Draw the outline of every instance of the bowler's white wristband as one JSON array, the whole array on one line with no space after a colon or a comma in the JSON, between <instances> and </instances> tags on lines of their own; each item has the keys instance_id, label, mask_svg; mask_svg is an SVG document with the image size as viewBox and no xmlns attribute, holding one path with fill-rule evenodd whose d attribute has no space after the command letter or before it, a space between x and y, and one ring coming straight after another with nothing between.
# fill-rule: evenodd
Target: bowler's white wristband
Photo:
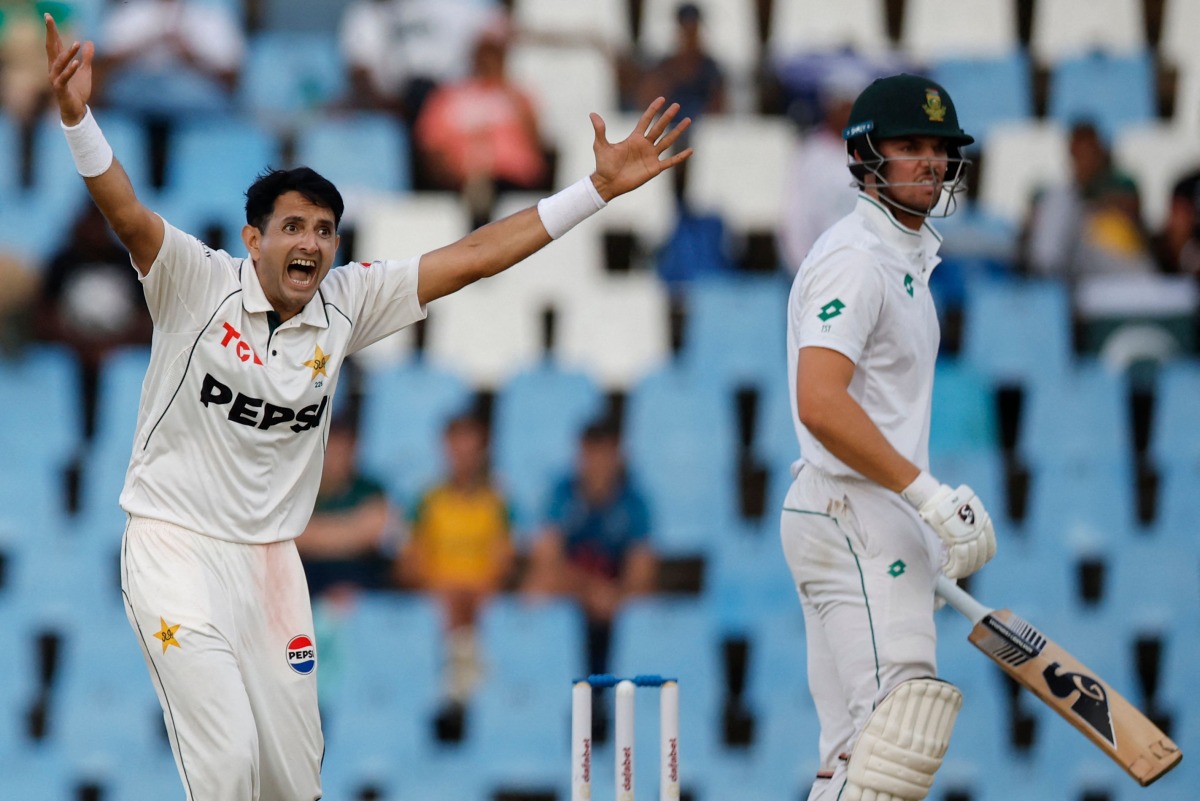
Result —
<instances>
[{"instance_id":1,"label":"bowler's white wristband","mask_svg":"<svg viewBox=\"0 0 1200 801\"><path fill-rule=\"evenodd\" d=\"M78 124L71 126L61 123L70 150L79 174L85 178L99 176L108 170L113 161L113 152L88 107L84 117Z\"/></svg>"},{"instance_id":2,"label":"bowler's white wristband","mask_svg":"<svg viewBox=\"0 0 1200 801\"><path fill-rule=\"evenodd\" d=\"M545 228L553 239L557 239L576 225L607 205L596 189L589 175L553 195L540 200L537 205L538 213Z\"/></svg>"},{"instance_id":3,"label":"bowler's white wristband","mask_svg":"<svg viewBox=\"0 0 1200 801\"><path fill-rule=\"evenodd\" d=\"M940 483L926 471L921 471L911 484L901 492L902 497L915 508L919 510L940 488Z\"/></svg>"}]
</instances>

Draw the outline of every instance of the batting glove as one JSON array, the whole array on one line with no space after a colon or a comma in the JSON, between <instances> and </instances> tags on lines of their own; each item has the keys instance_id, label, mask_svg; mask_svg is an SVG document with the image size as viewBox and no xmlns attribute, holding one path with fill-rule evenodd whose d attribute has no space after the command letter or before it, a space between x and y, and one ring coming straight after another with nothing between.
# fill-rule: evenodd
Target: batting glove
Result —
<instances>
[{"instance_id":1,"label":"batting glove","mask_svg":"<svg viewBox=\"0 0 1200 801\"><path fill-rule=\"evenodd\" d=\"M977 571L995 555L996 543L992 522L981 501L970 487L962 485L955 489L940 483L924 470L901 494L915 508L922 519L929 524L948 548L942 572L952 579L964 578Z\"/></svg>"}]
</instances>

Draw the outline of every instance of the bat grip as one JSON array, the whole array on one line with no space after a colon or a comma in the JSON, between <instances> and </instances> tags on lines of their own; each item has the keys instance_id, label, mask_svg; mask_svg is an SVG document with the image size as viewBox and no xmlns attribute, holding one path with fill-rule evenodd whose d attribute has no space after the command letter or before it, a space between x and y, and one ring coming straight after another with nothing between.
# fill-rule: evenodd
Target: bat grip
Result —
<instances>
[{"instance_id":1,"label":"bat grip","mask_svg":"<svg viewBox=\"0 0 1200 801\"><path fill-rule=\"evenodd\" d=\"M951 579L939 573L935 590L937 595L947 602L950 606L970 620L972 624L977 624L992 610L982 604L960 587Z\"/></svg>"}]
</instances>

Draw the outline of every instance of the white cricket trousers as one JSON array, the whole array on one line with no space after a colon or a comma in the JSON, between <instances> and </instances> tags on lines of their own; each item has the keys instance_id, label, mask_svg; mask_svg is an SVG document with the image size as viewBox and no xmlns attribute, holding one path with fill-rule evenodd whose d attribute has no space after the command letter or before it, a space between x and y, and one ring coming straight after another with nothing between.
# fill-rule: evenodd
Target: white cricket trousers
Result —
<instances>
[{"instance_id":1,"label":"white cricket trousers","mask_svg":"<svg viewBox=\"0 0 1200 801\"><path fill-rule=\"evenodd\" d=\"M311 610L303 568L293 541L256 545L220 541L168 523L135 517L127 525L122 548L122 587L127 616L139 639L163 712L169 738L188 801L314 801L321 797L320 770L323 748L316 689L316 650Z\"/></svg>"},{"instance_id":2,"label":"white cricket trousers","mask_svg":"<svg viewBox=\"0 0 1200 801\"><path fill-rule=\"evenodd\" d=\"M784 553L799 592L806 628L808 681L821 727L819 742L820 772L808 801L834 801L843 790L847 756L875 705L902 680L936 675L936 635L933 618L935 578L942 562L942 543L901 497L867 480L834 478L805 463L801 467L787 495L781 517L781 534Z\"/></svg>"}]
</instances>

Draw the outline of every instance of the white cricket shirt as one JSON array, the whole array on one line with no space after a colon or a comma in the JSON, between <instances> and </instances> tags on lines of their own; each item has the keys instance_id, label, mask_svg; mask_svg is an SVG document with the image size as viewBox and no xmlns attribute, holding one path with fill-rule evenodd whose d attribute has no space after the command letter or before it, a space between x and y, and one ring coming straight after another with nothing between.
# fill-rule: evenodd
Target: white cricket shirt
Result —
<instances>
[{"instance_id":1,"label":"white cricket shirt","mask_svg":"<svg viewBox=\"0 0 1200 801\"><path fill-rule=\"evenodd\" d=\"M266 313L273 309L263 292L252 261L214 250L168 224L160 253L142 284L154 325L150 364L143 386L133 450L120 503L129 514L170 522L212 537L242 543L265 543L295 538L304 530L312 511L320 479L331 403L342 363L348 355L426 315L417 297L417 259L344 265L328 272L315 297L302 311L270 332Z\"/></svg>"},{"instance_id":2,"label":"white cricket shirt","mask_svg":"<svg viewBox=\"0 0 1200 801\"><path fill-rule=\"evenodd\" d=\"M800 423L795 394L798 352L802 347L823 347L842 353L856 365L848 391L897 451L921 468L927 470L932 388L940 330L927 278L941 259L936 255L942 237L926 222L918 233L900 224L882 203L860 192L854 211L829 228L815 243L793 282L788 305L788 336L790 408L803 460L833 475L862 477L834 456Z\"/></svg>"}]
</instances>

